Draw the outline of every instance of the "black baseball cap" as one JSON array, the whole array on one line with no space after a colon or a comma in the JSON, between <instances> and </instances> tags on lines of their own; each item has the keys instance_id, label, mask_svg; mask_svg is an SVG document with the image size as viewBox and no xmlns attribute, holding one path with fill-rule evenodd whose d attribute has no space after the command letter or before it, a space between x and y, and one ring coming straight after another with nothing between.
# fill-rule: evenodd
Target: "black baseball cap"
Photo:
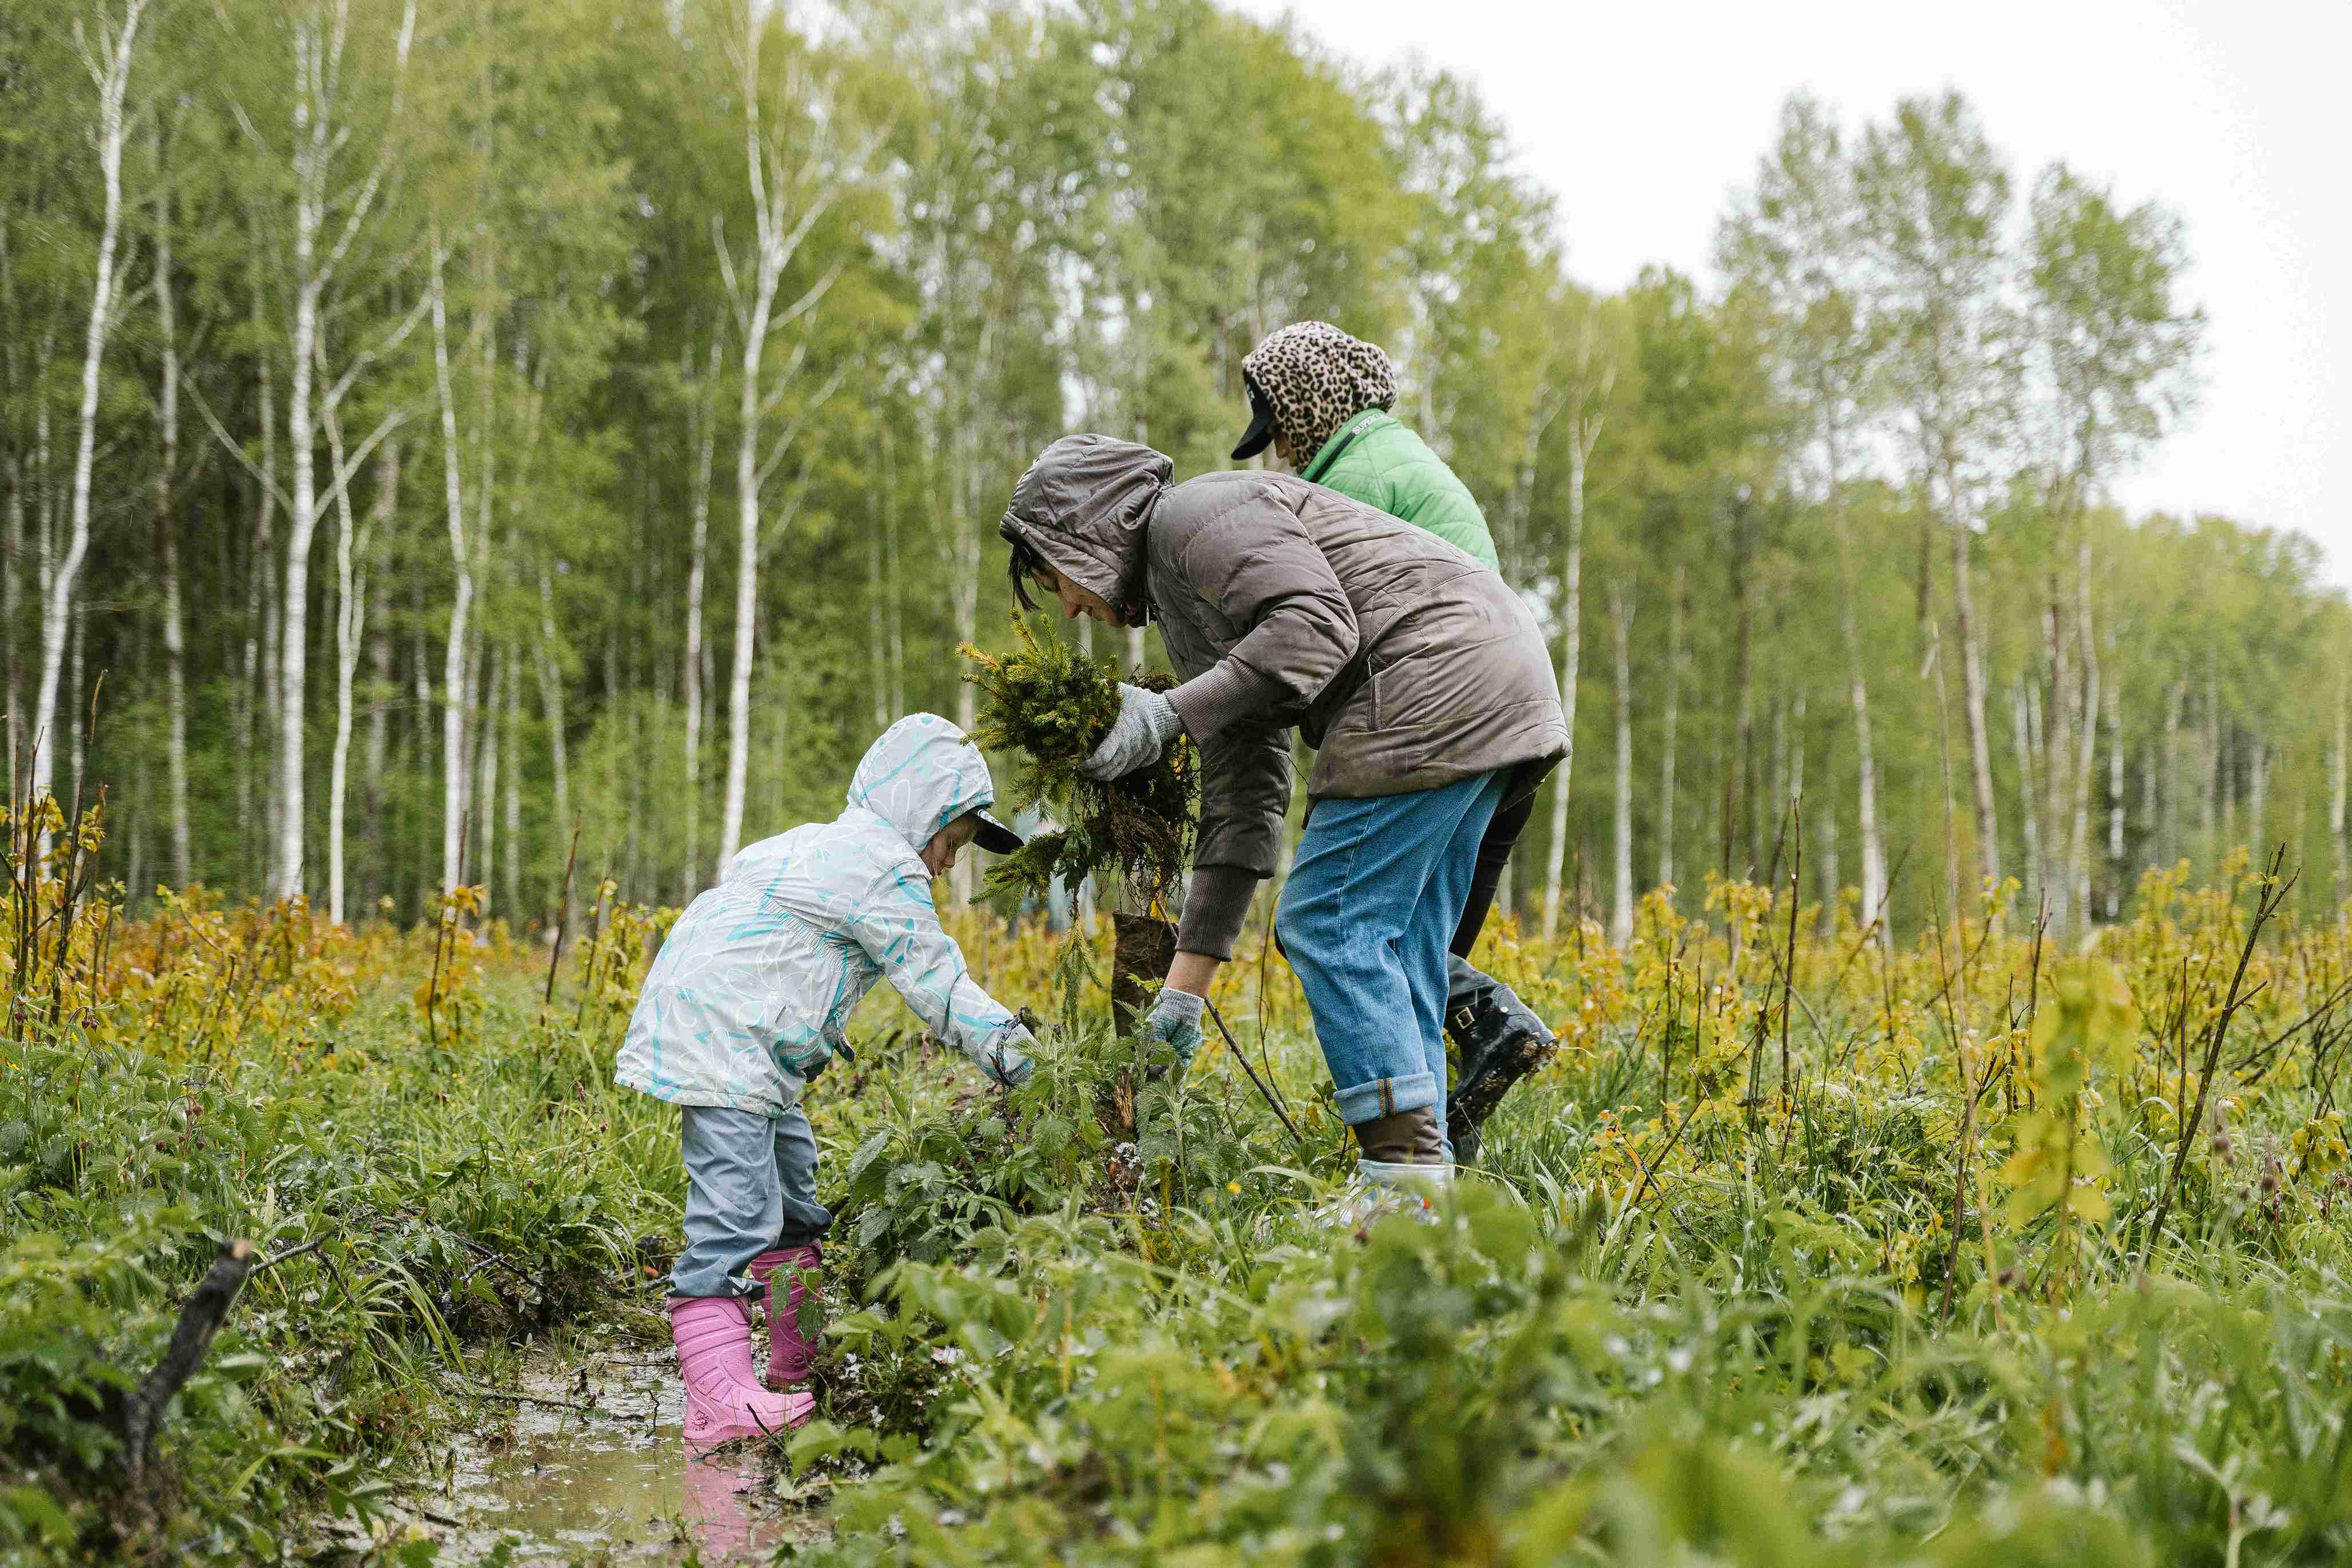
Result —
<instances>
[{"instance_id":1,"label":"black baseball cap","mask_svg":"<svg viewBox=\"0 0 2352 1568\"><path fill-rule=\"evenodd\" d=\"M1232 459L1238 461L1255 458L1271 444L1276 435L1275 416L1271 406L1254 380L1244 373L1244 384L1253 412L1253 419L1240 442L1231 452Z\"/></svg>"},{"instance_id":2,"label":"black baseball cap","mask_svg":"<svg viewBox=\"0 0 2352 1568\"><path fill-rule=\"evenodd\" d=\"M979 826L972 841L982 848L994 854L1010 854L1023 847L1024 840L1018 834L984 809L976 809L967 814L978 820Z\"/></svg>"}]
</instances>

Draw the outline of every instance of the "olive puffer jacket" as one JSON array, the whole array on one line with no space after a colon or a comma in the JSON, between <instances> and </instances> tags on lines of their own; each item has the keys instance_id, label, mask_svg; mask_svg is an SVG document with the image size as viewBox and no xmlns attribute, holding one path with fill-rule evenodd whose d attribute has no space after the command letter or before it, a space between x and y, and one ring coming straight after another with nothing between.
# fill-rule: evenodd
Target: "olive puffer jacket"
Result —
<instances>
[{"instance_id":1,"label":"olive puffer jacket","mask_svg":"<svg viewBox=\"0 0 2352 1568\"><path fill-rule=\"evenodd\" d=\"M1178 939L1183 950L1226 956L1257 880L1272 874L1290 788L1290 728L1319 752L1307 788L1311 797L1377 797L1431 789L1488 772L1513 771L1513 797L1533 789L1570 745L1547 643L1525 605L1495 573L1434 535L1320 485L1255 470L1215 473L1171 486L1171 459L1149 447L1092 434L1055 441L1020 479L999 531L1112 605L1130 626L1155 619L1182 683L1168 696L1204 757L1204 795L1193 884Z\"/></svg>"},{"instance_id":2,"label":"olive puffer jacket","mask_svg":"<svg viewBox=\"0 0 2352 1568\"><path fill-rule=\"evenodd\" d=\"M1381 409L1364 409L1344 423L1300 472L1300 478L1326 486L1439 536L1494 570L1498 559L1484 514L1464 483L1417 434Z\"/></svg>"}]
</instances>

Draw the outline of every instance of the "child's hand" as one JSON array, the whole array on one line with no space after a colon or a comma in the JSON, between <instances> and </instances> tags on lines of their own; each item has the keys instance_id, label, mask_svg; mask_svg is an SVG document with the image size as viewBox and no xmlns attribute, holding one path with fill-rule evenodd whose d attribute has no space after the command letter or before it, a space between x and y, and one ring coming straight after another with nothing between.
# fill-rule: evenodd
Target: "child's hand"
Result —
<instances>
[{"instance_id":1,"label":"child's hand","mask_svg":"<svg viewBox=\"0 0 2352 1568\"><path fill-rule=\"evenodd\" d=\"M1016 1020L1007 1024L987 1047L984 1068L992 1079L1006 1089L1017 1088L1027 1081L1034 1068L1026 1052L1035 1048L1036 1042L1027 1029Z\"/></svg>"}]
</instances>

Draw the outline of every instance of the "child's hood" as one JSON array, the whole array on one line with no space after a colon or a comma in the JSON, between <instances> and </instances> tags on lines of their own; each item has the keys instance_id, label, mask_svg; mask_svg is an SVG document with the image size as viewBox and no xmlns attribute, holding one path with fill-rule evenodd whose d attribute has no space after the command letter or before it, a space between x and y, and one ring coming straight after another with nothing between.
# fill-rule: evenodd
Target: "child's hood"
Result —
<instances>
[{"instance_id":1,"label":"child's hood","mask_svg":"<svg viewBox=\"0 0 2352 1568\"><path fill-rule=\"evenodd\" d=\"M957 725L936 714L916 713L898 721L873 743L859 764L847 792L848 805L878 815L904 838L912 851L919 853L940 829L963 814L991 805L994 797L992 781L980 750Z\"/></svg>"}]
</instances>

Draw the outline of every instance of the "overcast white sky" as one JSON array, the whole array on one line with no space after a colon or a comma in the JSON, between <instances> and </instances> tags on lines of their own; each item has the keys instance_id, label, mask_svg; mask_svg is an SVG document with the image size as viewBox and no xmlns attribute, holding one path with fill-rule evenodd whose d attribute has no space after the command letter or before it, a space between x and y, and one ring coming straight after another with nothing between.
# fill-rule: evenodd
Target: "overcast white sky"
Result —
<instances>
[{"instance_id":1,"label":"overcast white sky","mask_svg":"<svg viewBox=\"0 0 2352 1568\"><path fill-rule=\"evenodd\" d=\"M1788 93L1804 88L1837 108L1849 127L1886 113L1897 98L1956 86L1975 102L2023 198L2041 166L2061 157L2129 204L2157 198L2184 217L2193 265L2188 286L2210 320L2200 408L2117 489L2132 509L2221 512L2244 522L2300 530L2323 542L2334 582L2352 587L2352 26L2351 0L1948 0L1943 4L1843 0L1601 5L1561 0L1236 0L1243 12L1271 21L1286 16L1337 50L1375 65L1413 55L1470 77L1512 132L1527 172L1558 194L1571 268L1585 281L1615 288L1652 259L1706 276L1715 225L1731 188L1749 182Z\"/></svg>"}]
</instances>

